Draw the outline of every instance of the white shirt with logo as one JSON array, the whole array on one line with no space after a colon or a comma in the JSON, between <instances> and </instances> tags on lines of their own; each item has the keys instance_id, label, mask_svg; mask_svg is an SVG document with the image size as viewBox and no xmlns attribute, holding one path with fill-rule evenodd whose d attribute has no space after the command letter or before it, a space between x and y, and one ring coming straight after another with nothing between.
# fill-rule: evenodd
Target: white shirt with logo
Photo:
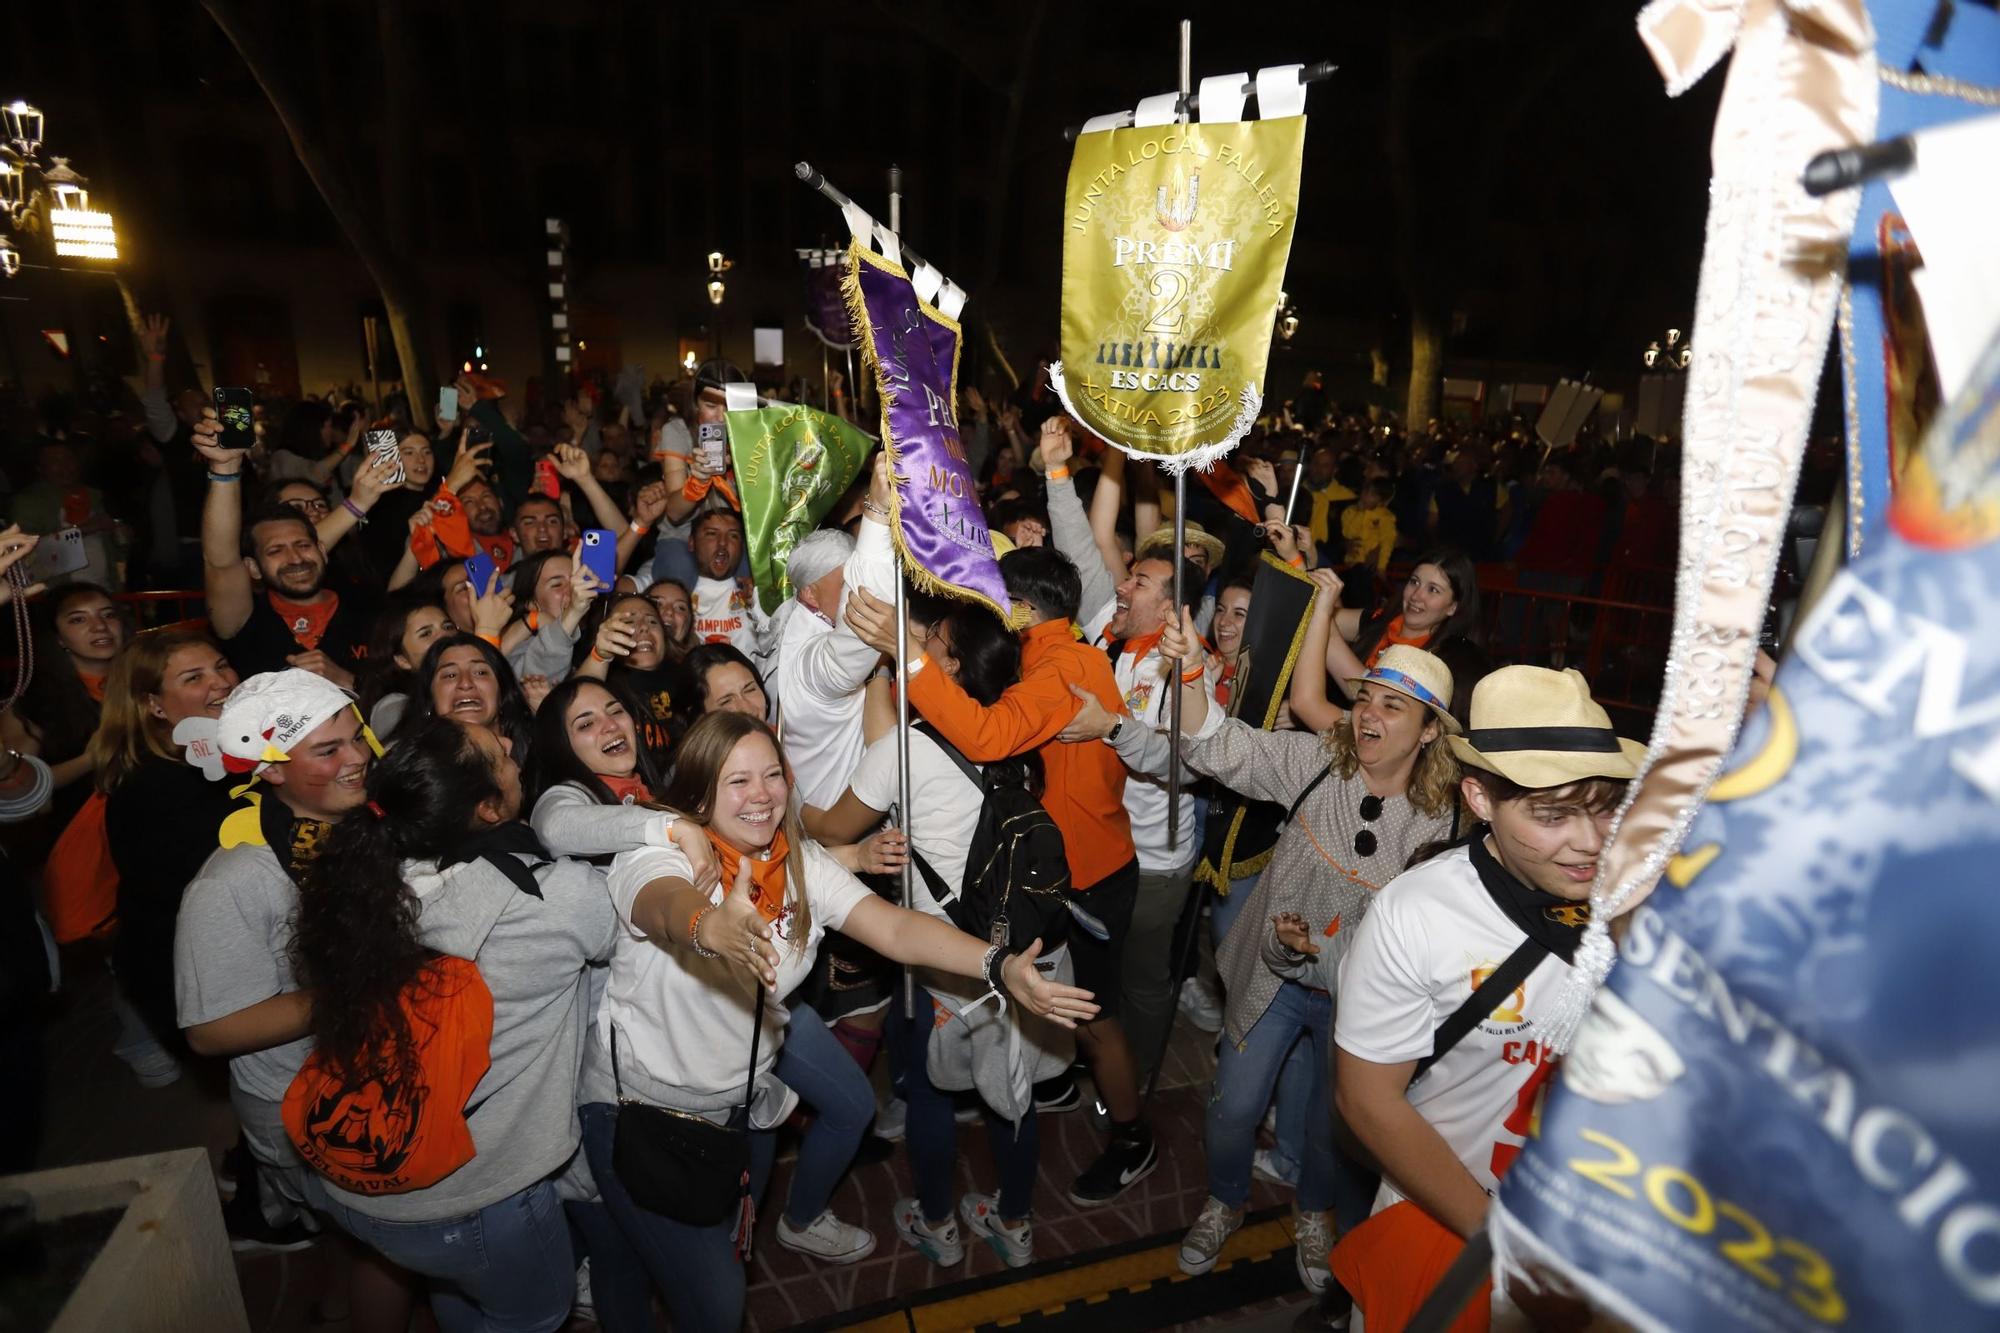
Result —
<instances>
[{"instance_id":1,"label":"white shirt with logo","mask_svg":"<svg viewBox=\"0 0 2000 1333\"><path fill-rule=\"evenodd\" d=\"M693 635L700 641L729 643L758 664L760 671L765 670L762 644L767 619L758 604L754 586L731 579L718 579L702 576L691 591Z\"/></svg>"},{"instance_id":2,"label":"white shirt with logo","mask_svg":"<svg viewBox=\"0 0 2000 1333\"><path fill-rule=\"evenodd\" d=\"M1161 777L1128 770L1122 799L1128 814L1139 867L1144 872L1163 874L1177 872L1193 864L1202 843L1191 786L1197 775L1184 767L1181 787L1178 847L1170 849L1168 834L1169 795L1163 764ZM1170 723L1169 680L1174 677L1170 665L1155 646L1142 658L1127 651L1113 663L1114 676L1132 718L1125 724L1159 732ZM1083 624L1087 639L1100 647L1107 645L1106 627L1116 606L1114 601ZM1204 676L1203 688L1207 692L1211 716L1217 713L1213 680Z\"/></svg>"},{"instance_id":3,"label":"white shirt with logo","mask_svg":"<svg viewBox=\"0 0 2000 1333\"><path fill-rule=\"evenodd\" d=\"M1397 877L1382 889L1356 932L1340 971L1335 1043L1351 1055L1383 1065L1419 1060L1431 1054L1435 1032L1524 940L1523 933L1490 898L1464 847L1457 847ZM1536 1104L1556 1060L1538 1039L1569 975L1569 965L1551 954L1495 1010L1438 1061L1408 1092L1410 1104L1436 1129L1480 1186L1491 1193L1524 1144ZM1406 1198L1386 1176L1374 1204L1377 1212Z\"/></svg>"}]
</instances>

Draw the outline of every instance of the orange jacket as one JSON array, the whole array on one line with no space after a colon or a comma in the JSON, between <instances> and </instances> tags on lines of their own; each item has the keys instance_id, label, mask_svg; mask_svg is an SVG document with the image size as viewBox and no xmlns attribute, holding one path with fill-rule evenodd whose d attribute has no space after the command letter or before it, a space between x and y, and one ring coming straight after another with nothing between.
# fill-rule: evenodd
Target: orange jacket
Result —
<instances>
[{"instance_id":1,"label":"orange jacket","mask_svg":"<svg viewBox=\"0 0 2000 1333\"><path fill-rule=\"evenodd\" d=\"M990 707L981 706L933 664L915 674L910 684L910 702L955 746L974 762L989 762L1039 748L1047 777L1043 803L1062 833L1073 886L1086 889L1133 860L1135 852L1123 799L1125 767L1112 748L1102 743L1069 744L1054 739L1080 707L1068 686L1082 684L1108 711L1129 716L1106 654L1075 639L1068 622L1051 620L1024 631L1021 679Z\"/></svg>"}]
</instances>

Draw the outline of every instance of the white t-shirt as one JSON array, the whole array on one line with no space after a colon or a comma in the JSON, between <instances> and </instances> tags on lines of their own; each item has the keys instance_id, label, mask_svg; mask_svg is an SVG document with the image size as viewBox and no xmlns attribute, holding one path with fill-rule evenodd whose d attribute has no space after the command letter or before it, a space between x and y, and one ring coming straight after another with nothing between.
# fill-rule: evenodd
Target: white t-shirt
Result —
<instances>
[{"instance_id":1,"label":"white t-shirt","mask_svg":"<svg viewBox=\"0 0 2000 1333\"><path fill-rule=\"evenodd\" d=\"M759 635L766 618L758 605L754 589L730 579L718 579L702 576L691 593L694 637L704 642L727 642L755 661L761 654Z\"/></svg>"},{"instance_id":2,"label":"white t-shirt","mask_svg":"<svg viewBox=\"0 0 2000 1333\"><path fill-rule=\"evenodd\" d=\"M1436 1030L1470 997L1475 986L1508 958L1525 936L1488 895L1465 847L1458 847L1396 878L1382 889L1355 934L1340 971L1335 1037L1339 1049L1371 1062L1392 1065L1430 1055ZM1555 1062L1538 1038L1569 974L1569 965L1551 954L1490 1014L1410 1088L1409 1103L1439 1132L1468 1171L1491 1194L1525 1141L1537 1099ZM1379 1211L1405 1198L1385 1176L1374 1208Z\"/></svg>"},{"instance_id":3,"label":"white t-shirt","mask_svg":"<svg viewBox=\"0 0 2000 1333\"><path fill-rule=\"evenodd\" d=\"M620 853L613 861L606 882L620 927L610 959L609 980L596 1017L593 1057L608 1063L611 1032L617 1028L619 1074L628 1095L681 1110L703 1110L740 1103L743 1093L755 991L740 965L723 958L700 958L690 948L657 946L632 924L633 905L644 886L661 877L691 878L691 865L677 847L645 847ZM873 895L817 843L807 839L793 866L803 865L810 929L803 942L783 937L791 918L781 917L777 993L766 998L757 1072L765 1075L777 1058L788 1013L782 1000L808 976L825 930L841 927L855 904ZM724 889L718 884L710 899L718 902Z\"/></svg>"},{"instance_id":4,"label":"white t-shirt","mask_svg":"<svg viewBox=\"0 0 2000 1333\"><path fill-rule=\"evenodd\" d=\"M895 558L887 524L864 519L854 549L845 561L842 606L830 622L801 604L784 616L777 658L777 693L786 702L782 718L784 752L792 765L795 788L807 804L830 809L846 787L865 746L862 728L864 688L881 655L860 640L840 614L853 589L863 587L880 600L891 601L894 595Z\"/></svg>"},{"instance_id":5,"label":"white t-shirt","mask_svg":"<svg viewBox=\"0 0 2000 1333\"><path fill-rule=\"evenodd\" d=\"M908 826L913 845L954 894L962 887L965 864L982 810L981 791L931 737L913 726L910 735L911 784L913 812ZM896 803L898 793L896 736L893 731L866 748L850 782L855 796L872 809L886 811ZM912 907L947 921L948 917L913 866Z\"/></svg>"},{"instance_id":6,"label":"white t-shirt","mask_svg":"<svg viewBox=\"0 0 2000 1333\"><path fill-rule=\"evenodd\" d=\"M1176 872L1192 864L1201 846L1191 781L1181 783L1178 849L1169 850L1168 827L1169 800L1167 779L1128 770L1123 799L1128 815L1140 870L1155 873ZM1126 723L1157 731L1169 722L1169 684L1172 668L1154 647L1142 658L1123 652L1114 664L1114 675L1133 721ZM1100 642L1110 615L1102 613L1091 618L1093 642ZM1203 687L1208 696L1210 715L1217 713L1213 681L1204 675Z\"/></svg>"}]
</instances>

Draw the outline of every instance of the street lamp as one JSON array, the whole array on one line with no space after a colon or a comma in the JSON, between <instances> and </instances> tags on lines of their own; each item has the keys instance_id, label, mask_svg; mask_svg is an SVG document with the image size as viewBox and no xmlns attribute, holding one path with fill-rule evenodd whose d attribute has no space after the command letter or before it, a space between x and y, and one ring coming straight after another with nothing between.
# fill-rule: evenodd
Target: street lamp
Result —
<instances>
[{"instance_id":1,"label":"street lamp","mask_svg":"<svg viewBox=\"0 0 2000 1333\"><path fill-rule=\"evenodd\" d=\"M1289 343L1297 333L1300 323L1296 309L1291 305L1288 293L1281 290L1278 294L1278 314L1275 328L1282 343Z\"/></svg>"},{"instance_id":2,"label":"street lamp","mask_svg":"<svg viewBox=\"0 0 2000 1333\"><path fill-rule=\"evenodd\" d=\"M0 207L17 232L37 229L37 206L45 206L50 237L57 257L114 260L119 257L114 220L109 213L91 209L87 179L75 170L64 156L51 156L45 166L40 158L46 124L44 112L19 99L0 106L0 120L8 145L0 148ZM0 274L11 278L21 269L22 259L8 238L0 237Z\"/></svg>"},{"instance_id":3,"label":"street lamp","mask_svg":"<svg viewBox=\"0 0 2000 1333\"><path fill-rule=\"evenodd\" d=\"M1657 369L1662 371L1685 370L1690 366L1692 359L1692 342L1685 341L1683 331L1676 327L1669 327L1662 338L1650 342L1642 357L1644 365L1649 370Z\"/></svg>"}]
</instances>

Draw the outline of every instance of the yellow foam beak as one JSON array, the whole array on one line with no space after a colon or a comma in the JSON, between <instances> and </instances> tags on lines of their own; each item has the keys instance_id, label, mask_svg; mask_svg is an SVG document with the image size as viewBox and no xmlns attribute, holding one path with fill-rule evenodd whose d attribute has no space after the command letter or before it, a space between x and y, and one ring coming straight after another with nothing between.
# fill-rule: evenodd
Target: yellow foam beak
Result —
<instances>
[{"instance_id":1,"label":"yellow foam beak","mask_svg":"<svg viewBox=\"0 0 2000 1333\"><path fill-rule=\"evenodd\" d=\"M274 745L268 743L260 756L260 763L283 763L289 761L289 756L277 749Z\"/></svg>"}]
</instances>

